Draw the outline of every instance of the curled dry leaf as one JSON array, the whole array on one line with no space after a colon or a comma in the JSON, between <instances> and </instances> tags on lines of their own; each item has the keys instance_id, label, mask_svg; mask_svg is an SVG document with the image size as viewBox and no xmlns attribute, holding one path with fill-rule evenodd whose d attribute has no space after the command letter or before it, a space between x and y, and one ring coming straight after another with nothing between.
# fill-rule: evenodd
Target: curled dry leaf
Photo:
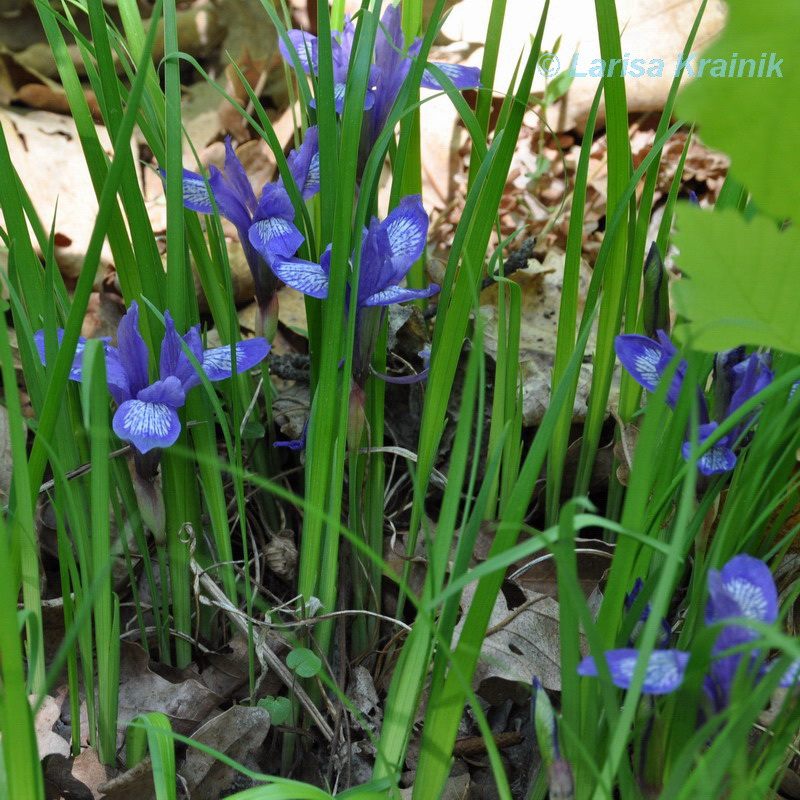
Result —
<instances>
[{"instance_id":1,"label":"curled dry leaf","mask_svg":"<svg viewBox=\"0 0 800 800\"><path fill-rule=\"evenodd\" d=\"M152 670L147 652L137 644L121 641L119 704L118 720L121 727L139 714L152 711L162 711L169 719L173 730L184 735L190 734L204 722L215 707L223 701L222 697L202 684L197 676L191 678L189 670L169 671L176 680L169 680ZM159 667L160 671L167 672L164 668Z\"/></svg>"},{"instance_id":2,"label":"curled dry leaf","mask_svg":"<svg viewBox=\"0 0 800 800\"><path fill-rule=\"evenodd\" d=\"M269 712L259 706L234 706L201 727L191 736L194 740L228 756L239 763L246 764L263 743L270 728ZM225 796L238 773L231 767L198 749L190 748L179 772L186 782L191 797L195 800L213 800Z\"/></svg>"},{"instance_id":3,"label":"curled dry leaf","mask_svg":"<svg viewBox=\"0 0 800 800\"><path fill-rule=\"evenodd\" d=\"M294 540L294 532L290 530L281 530L271 537L262 550L268 568L280 577L288 581L292 581L295 575L298 561L298 552Z\"/></svg>"},{"instance_id":4,"label":"curled dry leaf","mask_svg":"<svg viewBox=\"0 0 800 800\"><path fill-rule=\"evenodd\" d=\"M34 722L38 751L41 758L55 754L67 758L70 754L70 748L67 740L52 730L55 724L61 715L61 707L66 693L64 689L57 698L47 695L37 714ZM32 704L36 701L36 697L31 695L30 700Z\"/></svg>"},{"instance_id":5,"label":"curled dry leaf","mask_svg":"<svg viewBox=\"0 0 800 800\"><path fill-rule=\"evenodd\" d=\"M132 768L122 773L98 787L105 800L156 800L153 779L153 768L149 754Z\"/></svg>"},{"instance_id":6,"label":"curled dry leaf","mask_svg":"<svg viewBox=\"0 0 800 800\"><path fill-rule=\"evenodd\" d=\"M372 732L377 735L380 730L383 715L373 678L369 671L361 665L356 665L353 669L351 679L347 689L346 695L351 701L361 714Z\"/></svg>"},{"instance_id":7,"label":"curled dry leaf","mask_svg":"<svg viewBox=\"0 0 800 800\"><path fill-rule=\"evenodd\" d=\"M72 771L73 761L59 754L51 754L42 759L45 793L48 798L65 798L65 800L93 800L97 795L84 783L75 777Z\"/></svg>"},{"instance_id":8,"label":"curled dry leaf","mask_svg":"<svg viewBox=\"0 0 800 800\"><path fill-rule=\"evenodd\" d=\"M596 592L604 581L615 549L615 544L595 539L575 538L575 544L578 578L578 583L586 599ZM509 567L509 575L523 590L538 593L557 600L558 596L556 561L549 552L543 550L513 564Z\"/></svg>"},{"instance_id":9,"label":"curled dry leaf","mask_svg":"<svg viewBox=\"0 0 800 800\"><path fill-rule=\"evenodd\" d=\"M246 684L248 680L249 648L247 640L244 635L237 631L229 642L225 652L209 653L204 657L207 663L199 678L207 688L226 699L236 693L238 689Z\"/></svg>"},{"instance_id":10,"label":"curled dry leaf","mask_svg":"<svg viewBox=\"0 0 800 800\"><path fill-rule=\"evenodd\" d=\"M499 593L489 620L489 628L481 649L481 656L474 675L473 686L488 700L502 701L510 697L519 698L517 684L529 684L532 676L537 675L546 689L561 691L559 623L559 603L546 595L506 584L510 595L514 597L512 608L504 592ZM467 611L475 596L475 585L471 584L464 588L461 599L461 606L465 614L454 630L454 640L458 639L463 628Z\"/></svg>"},{"instance_id":11,"label":"curled dry leaf","mask_svg":"<svg viewBox=\"0 0 800 800\"><path fill-rule=\"evenodd\" d=\"M298 382L288 388L277 397L273 404L273 411L275 422L284 436L288 439L297 440L301 438L306 422L310 405L309 385Z\"/></svg>"},{"instance_id":12,"label":"curled dry leaf","mask_svg":"<svg viewBox=\"0 0 800 800\"><path fill-rule=\"evenodd\" d=\"M90 791L95 800L100 800L101 796L99 787L108 780L108 770L99 760L98 753L90 747L81 752L74 760L72 764L72 776L86 786Z\"/></svg>"}]
</instances>

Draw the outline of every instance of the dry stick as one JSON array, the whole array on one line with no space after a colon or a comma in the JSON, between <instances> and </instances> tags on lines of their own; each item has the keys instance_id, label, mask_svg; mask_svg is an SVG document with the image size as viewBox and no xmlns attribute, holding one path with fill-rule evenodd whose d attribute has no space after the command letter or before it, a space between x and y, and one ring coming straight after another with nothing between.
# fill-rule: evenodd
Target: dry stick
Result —
<instances>
[{"instance_id":1,"label":"dry stick","mask_svg":"<svg viewBox=\"0 0 800 800\"><path fill-rule=\"evenodd\" d=\"M359 449L358 453L363 454L384 453L396 455L410 460L417 464L418 458L417 454L405 448L394 446L384 446L382 447L371 447ZM438 470L432 467L431 482L444 490L447 486L447 478Z\"/></svg>"},{"instance_id":2,"label":"dry stick","mask_svg":"<svg viewBox=\"0 0 800 800\"><path fill-rule=\"evenodd\" d=\"M334 740L334 732L311 698L297 682L296 677L266 643L258 645L258 653L288 689L294 692L298 700L328 743ZM214 603L226 613L234 626L247 637L248 633L247 626L241 617L247 617L227 599L224 593L196 561L194 557L194 548L195 536L193 531L188 530L190 553L189 561L190 567L195 577L195 583L199 582Z\"/></svg>"}]
</instances>

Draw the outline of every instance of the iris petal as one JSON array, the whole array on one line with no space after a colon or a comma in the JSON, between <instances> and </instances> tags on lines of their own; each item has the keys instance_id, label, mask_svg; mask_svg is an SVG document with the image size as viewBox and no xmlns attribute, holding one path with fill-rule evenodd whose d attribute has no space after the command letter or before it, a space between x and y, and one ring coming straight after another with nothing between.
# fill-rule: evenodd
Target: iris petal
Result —
<instances>
[{"instance_id":1,"label":"iris petal","mask_svg":"<svg viewBox=\"0 0 800 800\"><path fill-rule=\"evenodd\" d=\"M304 240L303 236L293 223L281 217L269 217L257 221L249 229L249 241L268 262L271 257L277 256L292 257Z\"/></svg>"},{"instance_id":2,"label":"iris petal","mask_svg":"<svg viewBox=\"0 0 800 800\"><path fill-rule=\"evenodd\" d=\"M205 351L202 360L203 371L211 381L223 380L232 376L233 372L230 346L223 346ZM235 345L236 355L236 367L237 373L244 372L262 361L268 354L270 346L265 338L254 338L239 342Z\"/></svg>"},{"instance_id":3,"label":"iris petal","mask_svg":"<svg viewBox=\"0 0 800 800\"><path fill-rule=\"evenodd\" d=\"M132 398L127 374L121 362L118 349L111 346L107 346L106 351L106 371L107 383L110 393L118 405Z\"/></svg>"},{"instance_id":4,"label":"iris petal","mask_svg":"<svg viewBox=\"0 0 800 800\"><path fill-rule=\"evenodd\" d=\"M114 416L112 425L115 433L122 439L131 443L143 454L155 448L164 448L173 444L179 436L181 427L175 404L182 406L185 396L176 377L171 377L164 381L160 381L139 393L137 399L128 400L121 404Z\"/></svg>"},{"instance_id":5,"label":"iris petal","mask_svg":"<svg viewBox=\"0 0 800 800\"><path fill-rule=\"evenodd\" d=\"M298 150L292 150L287 159L291 173L299 192L304 200L308 199L319 191L320 183L320 176L318 130L317 126L312 126L307 129L303 142ZM281 178L279 185L283 186Z\"/></svg>"},{"instance_id":6,"label":"iris petal","mask_svg":"<svg viewBox=\"0 0 800 800\"><path fill-rule=\"evenodd\" d=\"M138 329L138 304L134 300L120 322L117 335L118 351L121 365L127 376L131 395L135 396L149 384L148 367L149 351Z\"/></svg>"},{"instance_id":7,"label":"iris petal","mask_svg":"<svg viewBox=\"0 0 800 800\"><path fill-rule=\"evenodd\" d=\"M780 681L779 686L785 688L794 686L800 682L800 659L796 659L790 663L789 667L785 672Z\"/></svg>"},{"instance_id":8,"label":"iris petal","mask_svg":"<svg viewBox=\"0 0 800 800\"><path fill-rule=\"evenodd\" d=\"M270 267L276 276L293 288L307 295L320 299L326 298L328 294L329 278L328 274L320 264L297 258L282 259L278 258L270 262Z\"/></svg>"},{"instance_id":9,"label":"iris petal","mask_svg":"<svg viewBox=\"0 0 800 800\"><path fill-rule=\"evenodd\" d=\"M241 202L250 214L254 211L256 204L256 198L249 180L246 173L243 165L234 151L230 135L225 140L226 155L225 160L225 176L233 190L238 196Z\"/></svg>"},{"instance_id":10,"label":"iris petal","mask_svg":"<svg viewBox=\"0 0 800 800\"><path fill-rule=\"evenodd\" d=\"M648 660L642 692L655 695L670 693L681 685L690 653L677 650L654 650ZM627 648L607 651L605 655L614 685L627 690L632 682L637 663L641 655L640 651ZM592 657L587 657L578 665L578 674L585 676L598 676L597 664Z\"/></svg>"},{"instance_id":11,"label":"iris petal","mask_svg":"<svg viewBox=\"0 0 800 800\"><path fill-rule=\"evenodd\" d=\"M411 195L403 198L400 203L387 217L382 226L388 237L392 257L404 257L408 259L409 266L421 256L424 250L426 242L429 220L419 195Z\"/></svg>"},{"instance_id":12,"label":"iris petal","mask_svg":"<svg viewBox=\"0 0 800 800\"><path fill-rule=\"evenodd\" d=\"M439 291L439 285L432 284L426 289L417 290L404 288L397 286L392 286L375 293L361 302L360 305L368 307L377 306L385 306L414 299L418 299L431 297Z\"/></svg>"},{"instance_id":13,"label":"iris petal","mask_svg":"<svg viewBox=\"0 0 800 800\"><path fill-rule=\"evenodd\" d=\"M185 392L199 383L195 368L183 349L183 342L185 342L199 362L202 358L203 350L198 331L194 328L182 338L177 334L170 312L165 310L164 315L166 329L161 348L160 365L160 375L163 380L170 376L176 377L180 382Z\"/></svg>"},{"instance_id":14,"label":"iris petal","mask_svg":"<svg viewBox=\"0 0 800 800\"><path fill-rule=\"evenodd\" d=\"M729 596L733 598L741 610L740 616L768 623L774 622L777 617L778 599L774 580L768 566L759 559L743 554L735 557L728 562L721 571L722 585Z\"/></svg>"},{"instance_id":15,"label":"iris petal","mask_svg":"<svg viewBox=\"0 0 800 800\"><path fill-rule=\"evenodd\" d=\"M246 231L252 219L252 212L246 207L247 198L240 196L238 192L220 170L213 166L210 169L209 183L220 215L231 221L239 231Z\"/></svg>"},{"instance_id":16,"label":"iris petal","mask_svg":"<svg viewBox=\"0 0 800 800\"><path fill-rule=\"evenodd\" d=\"M296 54L301 65L306 74L316 73L317 69L317 54L318 50L317 37L300 30L293 29L286 32L293 50ZM294 66L290 52L282 38L279 42L279 49L283 57L289 65Z\"/></svg>"},{"instance_id":17,"label":"iris petal","mask_svg":"<svg viewBox=\"0 0 800 800\"><path fill-rule=\"evenodd\" d=\"M85 337L79 336L69 376L70 380L82 381L82 362L86 341ZM40 356L41 363L46 366L45 341L45 334L43 329L34 333L34 341ZM57 341L60 348L64 333L64 329L57 328ZM108 339L103 340L108 342Z\"/></svg>"},{"instance_id":18,"label":"iris petal","mask_svg":"<svg viewBox=\"0 0 800 800\"><path fill-rule=\"evenodd\" d=\"M450 79L457 89L461 89L476 88L481 86L480 79L480 69L476 67L472 67L438 62L431 62L434 66L440 70ZM423 75L421 86L425 88L441 91L443 88L439 82L434 76L430 70L425 69Z\"/></svg>"},{"instance_id":19,"label":"iris petal","mask_svg":"<svg viewBox=\"0 0 800 800\"><path fill-rule=\"evenodd\" d=\"M186 208L200 213L209 214L213 214L213 208L205 179L199 174L183 169L183 203ZM160 174L165 177L163 170L159 170Z\"/></svg>"}]
</instances>

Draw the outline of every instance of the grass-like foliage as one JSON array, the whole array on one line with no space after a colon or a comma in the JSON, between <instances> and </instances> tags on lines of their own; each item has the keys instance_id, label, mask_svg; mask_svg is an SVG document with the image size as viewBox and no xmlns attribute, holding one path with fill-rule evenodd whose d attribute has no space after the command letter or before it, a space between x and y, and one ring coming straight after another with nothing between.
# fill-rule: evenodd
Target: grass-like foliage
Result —
<instances>
[{"instance_id":1,"label":"grass-like foliage","mask_svg":"<svg viewBox=\"0 0 800 800\"><path fill-rule=\"evenodd\" d=\"M286 154L257 91L245 81L248 108L215 87L272 150L279 170L274 181L255 188L229 139L223 169L184 169L180 79L201 65L179 50L176 3L157 1L147 25L135 0L118 0L119 28L98 0L49 3L35 2L76 126L99 206L80 276L68 288L56 264L54 220L38 220L0 127L0 237L9 257L0 324L0 367L14 471L0 518L0 796L38 800L46 794L34 730L35 714L66 668L75 755L86 737L105 765L121 767L118 733L122 619L155 660L180 669L197 657L199 641L220 648L235 631L248 642L247 703L269 709L285 773L263 776L173 731L167 716L145 706L127 728L125 767L150 756L157 798L176 798L176 745L187 744L236 768L255 783L239 800L398 797L412 763L414 800L443 796L463 720L477 727L501 798L773 797L796 748L800 643L783 625L800 592L797 576L778 590L774 578L796 538L796 454L800 448L797 290L800 84L796 55L797 6L789 0L762 6L731 0L728 27L706 57L746 59L786 48L783 77L699 77L681 95L676 75L650 150L633 170L625 80L619 70L602 80L586 123L568 206L569 228L550 396L538 427L523 433L520 284L506 277L500 210L541 52L549 3L545 3L509 87L495 83L504 1L492 1L481 69L429 60L446 3L415 0L365 2L351 19L340 2L318 2L316 34L291 28L287 8L261 0L278 34L286 79L297 102L296 145ZM543 558L556 564L557 633L552 640L559 692L530 675L536 771L521 779L508 773L474 682L511 567ZM454 105L471 140L465 199L439 286L426 276L429 221L422 192L420 88ZM305 294L309 364L308 420L295 440L276 442L270 355L279 322L282 283ZM697 123L698 136L732 156L732 171L713 211L679 199L684 149L655 241L649 242L662 150L682 126ZM252 519L272 533L296 527L297 569L290 581L292 621L266 637L261 626L284 618L253 572ZM320 787L290 779L302 748L324 763L341 750L351 721L372 743L373 777L360 785ZM54 659L45 656L37 518L45 498L56 521L60 589L66 634ZM607 141L607 215L585 302L578 295L592 142L603 124ZM79 336L103 247L108 243L127 311L113 337L97 340ZM138 127L165 187L167 234L164 262L150 223L129 141ZM256 336L242 338L221 219L233 222L255 285ZM401 375L386 367L392 309L412 302L430 342ZM419 410L416 448L399 448L387 420L388 405L397 391L412 392ZM589 603L581 586L585 537L603 541L611 558L599 603ZM372 669L383 714L377 729L346 693L349 669ZM600 491L591 478L610 431L609 395L619 381L613 430L625 462ZM595 0L602 58L622 59L614 0ZM497 356L486 359L479 295L486 283L497 283ZM589 360L593 371L583 431L575 438L572 416L582 365ZM78 51L114 148L103 149L74 60ZM400 524L407 532L399 570L387 562L385 540ZM680 249L673 316L664 259L672 243ZM264 698L259 678L267 670L282 682L279 693ZM196 269L210 310L200 316L191 270ZM163 32L163 61L152 60L156 31ZM685 43L691 53L702 10ZM31 399L25 417L18 387Z\"/></svg>"}]
</instances>

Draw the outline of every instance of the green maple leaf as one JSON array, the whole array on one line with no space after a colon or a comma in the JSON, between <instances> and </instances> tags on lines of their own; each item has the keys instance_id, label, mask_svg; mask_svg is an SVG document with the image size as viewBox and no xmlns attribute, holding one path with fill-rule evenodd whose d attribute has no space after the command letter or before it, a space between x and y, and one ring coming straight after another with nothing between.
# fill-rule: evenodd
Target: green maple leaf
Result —
<instances>
[{"instance_id":1,"label":"green maple leaf","mask_svg":"<svg viewBox=\"0 0 800 800\"><path fill-rule=\"evenodd\" d=\"M762 216L747 221L736 211L703 211L688 204L681 204L677 210L675 243L681 252L676 262L686 277L673 285L673 299L676 308L689 322L675 331L679 338L690 341L692 347L711 352L734 348L740 345L769 346L800 354L800 230L793 226L781 232L774 221Z\"/></svg>"},{"instance_id":2,"label":"green maple leaf","mask_svg":"<svg viewBox=\"0 0 800 800\"><path fill-rule=\"evenodd\" d=\"M701 137L706 144L730 154L732 160L731 173L752 192L755 203L762 211L779 219L788 218L800 220L800 41L800 4L795 0L773 0L765 4L752 0L729 0L729 18L722 37L701 55L704 59L719 59L734 67L734 77L715 77L710 74L713 64L706 65L703 75L694 79L682 92L676 108L680 116L699 123ZM754 59L757 65L763 61L767 67L771 57L781 74L758 77L735 76L742 59ZM699 72L699 57L694 57L688 63L689 71Z\"/></svg>"}]
</instances>

